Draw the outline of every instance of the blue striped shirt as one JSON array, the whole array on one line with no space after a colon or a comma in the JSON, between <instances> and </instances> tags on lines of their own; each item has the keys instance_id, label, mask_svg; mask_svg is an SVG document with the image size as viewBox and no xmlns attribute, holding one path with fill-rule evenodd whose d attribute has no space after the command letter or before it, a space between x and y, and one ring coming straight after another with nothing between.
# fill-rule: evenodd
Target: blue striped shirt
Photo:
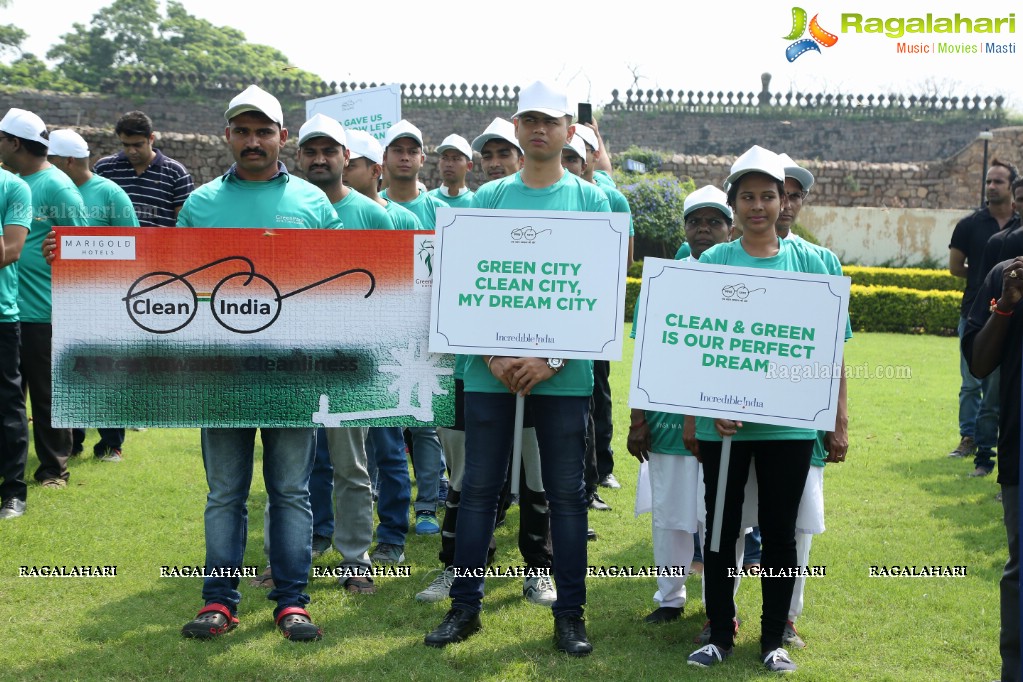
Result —
<instances>
[{"instance_id":1,"label":"blue striped shirt","mask_svg":"<svg viewBox=\"0 0 1023 682\"><path fill-rule=\"evenodd\" d=\"M183 164L166 156L158 149L154 149L155 157L147 169L139 176L123 152L100 159L93 169L94 173L112 181L124 189L130 198L141 226L172 227L176 225L176 209L181 207L194 188L193 180Z\"/></svg>"}]
</instances>

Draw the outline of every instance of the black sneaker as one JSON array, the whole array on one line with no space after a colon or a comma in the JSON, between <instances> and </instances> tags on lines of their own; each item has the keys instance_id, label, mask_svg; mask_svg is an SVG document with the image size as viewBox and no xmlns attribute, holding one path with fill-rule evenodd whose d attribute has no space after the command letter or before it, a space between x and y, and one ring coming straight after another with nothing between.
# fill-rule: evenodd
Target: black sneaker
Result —
<instances>
[{"instance_id":1,"label":"black sneaker","mask_svg":"<svg viewBox=\"0 0 1023 682\"><path fill-rule=\"evenodd\" d=\"M679 607L659 607L644 619L645 624L650 624L659 625L679 620L683 613L683 608Z\"/></svg>"},{"instance_id":2,"label":"black sneaker","mask_svg":"<svg viewBox=\"0 0 1023 682\"><path fill-rule=\"evenodd\" d=\"M463 641L477 632L482 628L479 612L474 612L460 608L451 608L444 617L440 625L425 636L424 643L428 646L439 648L445 647L446 645Z\"/></svg>"},{"instance_id":3,"label":"black sneaker","mask_svg":"<svg viewBox=\"0 0 1023 682\"><path fill-rule=\"evenodd\" d=\"M611 511L612 507L603 500L601 498L597 492L592 492L589 498L588 508L591 510L602 511Z\"/></svg>"},{"instance_id":4,"label":"black sneaker","mask_svg":"<svg viewBox=\"0 0 1023 682\"><path fill-rule=\"evenodd\" d=\"M592 653L593 648L587 637L584 620L581 615L564 615L555 617L554 636L557 650L572 656L586 656Z\"/></svg>"},{"instance_id":5,"label":"black sneaker","mask_svg":"<svg viewBox=\"0 0 1023 682\"><path fill-rule=\"evenodd\" d=\"M707 645L690 654L687 659L687 664L699 667L710 667L718 664L722 662L732 654L733 650L732 648L725 649L713 644L707 644Z\"/></svg>"}]
</instances>

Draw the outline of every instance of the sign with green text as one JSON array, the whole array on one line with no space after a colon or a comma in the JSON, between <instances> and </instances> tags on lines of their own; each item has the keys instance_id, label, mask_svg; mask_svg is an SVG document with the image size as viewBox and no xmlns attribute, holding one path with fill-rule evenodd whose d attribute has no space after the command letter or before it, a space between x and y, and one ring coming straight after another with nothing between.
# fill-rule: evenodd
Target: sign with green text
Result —
<instances>
[{"instance_id":1,"label":"sign with green text","mask_svg":"<svg viewBox=\"0 0 1023 682\"><path fill-rule=\"evenodd\" d=\"M627 214L571 212L458 209L438 209L430 337L430 352L617 360L621 358L629 223Z\"/></svg>"},{"instance_id":2,"label":"sign with green text","mask_svg":"<svg viewBox=\"0 0 1023 682\"><path fill-rule=\"evenodd\" d=\"M795 427L828 430L834 429L851 280L845 277L684 262L650 258L644 264L642 292L639 302L635 350L629 405L634 408Z\"/></svg>"}]
</instances>

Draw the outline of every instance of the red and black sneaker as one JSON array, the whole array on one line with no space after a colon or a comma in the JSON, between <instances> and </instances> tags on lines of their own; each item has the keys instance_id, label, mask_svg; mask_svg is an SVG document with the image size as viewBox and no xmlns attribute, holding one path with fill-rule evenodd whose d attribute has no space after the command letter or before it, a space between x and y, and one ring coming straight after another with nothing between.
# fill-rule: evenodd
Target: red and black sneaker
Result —
<instances>
[{"instance_id":1,"label":"red and black sneaker","mask_svg":"<svg viewBox=\"0 0 1023 682\"><path fill-rule=\"evenodd\" d=\"M307 611L299 607L292 606L282 609L275 619L275 624L285 637L292 641L316 641L321 639L323 635L322 629L315 625Z\"/></svg>"},{"instance_id":2,"label":"red and black sneaker","mask_svg":"<svg viewBox=\"0 0 1023 682\"><path fill-rule=\"evenodd\" d=\"M217 603L210 603L200 610L195 618L187 623L182 629L182 635L187 638L201 639L206 640L215 638L229 631L238 625L239 619L224 605Z\"/></svg>"}]
</instances>

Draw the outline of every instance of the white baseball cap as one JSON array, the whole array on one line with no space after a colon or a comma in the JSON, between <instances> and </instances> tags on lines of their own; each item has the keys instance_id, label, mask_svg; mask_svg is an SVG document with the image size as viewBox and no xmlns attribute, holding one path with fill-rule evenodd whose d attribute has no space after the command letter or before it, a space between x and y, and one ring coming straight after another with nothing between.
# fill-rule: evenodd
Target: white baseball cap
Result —
<instances>
[{"instance_id":1,"label":"white baseball cap","mask_svg":"<svg viewBox=\"0 0 1023 682\"><path fill-rule=\"evenodd\" d=\"M351 129L346 132L348 144L347 145L350 155L350 159L355 159L363 157L367 158L372 162L376 164L382 163L383 157L383 149L379 141L370 134L364 131L356 129Z\"/></svg>"},{"instance_id":2,"label":"white baseball cap","mask_svg":"<svg viewBox=\"0 0 1023 682\"><path fill-rule=\"evenodd\" d=\"M255 111L263 114L283 128L284 126L282 108L277 98L259 87L253 84L232 99L225 113L225 118L228 122L236 116L246 112Z\"/></svg>"},{"instance_id":3,"label":"white baseball cap","mask_svg":"<svg viewBox=\"0 0 1023 682\"><path fill-rule=\"evenodd\" d=\"M302 125L299 132L299 146L303 145L307 141L315 137L325 137L330 138L342 146L347 146L346 136L346 132L341 123L331 117L318 113L311 118Z\"/></svg>"},{"instance_id":4,"label":"white baseball cap","mask_svg":"<svg viewBox=\"0 0 1023 682\"><path fill-rule=\"evenodd\" d=\"M572 151L579 155L585 164L587 158L585 145L582 139L577 136L573 136L570 140L567 141L563 149L567 149Z\"/></svg>"},{"instance_id":5,"label":"white baseball cap","mask_svg":"<svg viewBox=\"0 0 1023 682\"><path fill-rule=\"evenodd\" d=\"M67 129L61 129L50 132L49 143L49 155L62 157L81 158L88 158L90 155L88 144L82 136L73 130Z\"/></svg>"},{"instance_id":6,"label":"white baseball cap","mask_svg":"<svg viewBox=\"0 0 1023 682\"><path fill-rule=\"evenodd\" d=\"M684 218L690 213L701 208L714 208L720 210L730 221L733 217L732 209L727 205L727 195L719 189L711 185L706 185L688 194L684 202Z\"/></svg>"},{"instance_id":7,"label":"white baseball cap","mask_svg":"<svg viewBox=\"0 0 1023 682\"><path fill-rule=\"evenodd\" d=\"M567 93L556 85L542 81L536 82L519 91L518 109L512 118L516 118L527 112L533 111L556 117L572 116L569 106Z\"/></svg>"},{"instance_id":8,"label":"white baseball cap","mask_svg":"<svg viewBox=\"0 0 1023 682\"><path fill-rule=\"evenodd\" d=\"M521 148L516 140L514 126L510 121L498 117L491 122L483 133L474 139L471 146L472 150L481 153L484 145L491 140L498 139L506 141L510 143L522 152Z\"/></svg>"},{"instance_id":9,"label":"white baseball cap","mask_svg":"<svg viewBox=\"0 0 1023 682\"><path fill-rule=\"evenodd\" d=\"M10 108L0 122L0 131L19 138L40 143L49 147L46 126L42 119L33 112L18 108Z\"/></svg>"},{"instance_id":10,"label":"white baseball cap","mask_svg":"<svg viewBox=\"0 0 1023 682\"><path fill-rule=\"evenodd\" d=\"M447 150L454 150L459 152L466 156L471 161L473 158L473 151L466 139L459 135L455 134L451 134L444 138L441 144L437 147L436 152L440 154Z\"/></svg>"},{"instance_id":11,"label":"white baseball cap","mask_svg":"<svg viewBox=\"0 0 1023 682\"><path fill-rule=\"evenodd\" d=\"M730 173L725 182L725 187L728 187L744 175L751 172L762 172L784 183L785 169L777 153L755 145L738 157L731 167Z\"/></svg>"},{"instance_id":12,"label":"white baseball cap","mask_svg":"<svg viewBox=\"0 0 1023 682\"><path fill-rule=\"evenodd\" d=\"M396 140L403 137L407 137L416 141L423 148L423 136L420 129L405 119L402 120L392 125L388 130L384 140L381 146L385 149Z\"/></svg>"},{"instance_id":13,"label":"white baseball cap","mask_svg":"<svg viewBox=\"0 0 1023 682\"><path fill-rule=\"evenodd\" d=\"M595 151L599 150L599 144L597 136L593 129L583 124L576 124L575 129L574 136L579 137Z\"/></svg>"},{"instance_id":14,"label":"white baseball cap","mask_svg":"<svg viewBox=\"0 0 1023 682\"><path fill-rule=\"evenodd\" d=\"M810 171L801 167L785 153L778 155L784 167L785 175L796 180L802 187L803 191L807 191L814 185L814 176Z\"/></svg>"}]
</instances>

